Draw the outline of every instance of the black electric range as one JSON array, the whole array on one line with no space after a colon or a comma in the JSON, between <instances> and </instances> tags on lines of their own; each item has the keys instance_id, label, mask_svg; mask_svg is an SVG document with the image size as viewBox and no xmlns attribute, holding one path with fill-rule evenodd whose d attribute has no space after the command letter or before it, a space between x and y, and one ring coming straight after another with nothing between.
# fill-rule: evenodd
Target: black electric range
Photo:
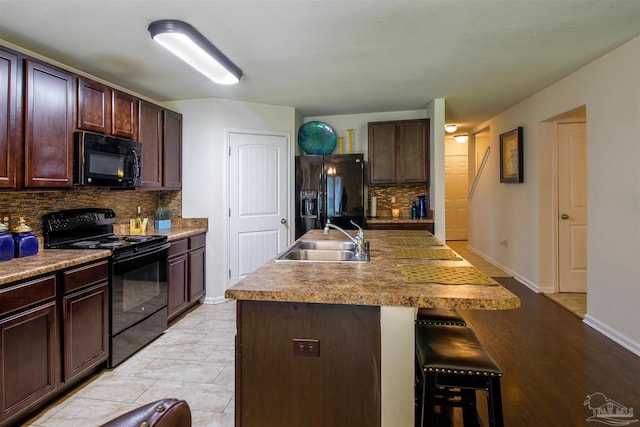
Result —
<instances>
[{"instance_id":1,"label":"black electric range","mask_svg":"<svg viewBox=\"0 0 640 427\"><path fill-rule=\"evenodd\" d=\"M111 249L109 290L110 296L109 336L110 348L109 367L114 367L161 334L167 327L167 251L170 246L165 235L117 235L112 230L117 217L112 209L88 208L54 212L44 215L44 240L46 249Z\"/></svg>"}]
</instances>

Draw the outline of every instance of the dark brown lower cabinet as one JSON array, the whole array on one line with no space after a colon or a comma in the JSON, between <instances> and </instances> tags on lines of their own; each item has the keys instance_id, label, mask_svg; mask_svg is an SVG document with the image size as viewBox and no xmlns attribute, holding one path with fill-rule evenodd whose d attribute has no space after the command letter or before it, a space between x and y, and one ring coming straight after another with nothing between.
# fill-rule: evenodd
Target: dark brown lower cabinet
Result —
<instances>
[{"instance_id":1,"label":"dark brown lower cabinet","mask_svg":"<svg viewBox=\"0 0 640 427\"><path fill-rule=\"evenodd\" d=\"M56 301L54 300L0 320L0 379L2 412L0 416L0 425L7 425L31 407L36 405L55 393L59 383L60 347L57 332L58 327Z\"/></svg>"},{"instance_id":2,"label":"dark brown lower cabinet","mask_svg":"<svg viewBox=\"0 0 640 427\"><path fill-rule=\"evenodd\" d=\"M236 369L236 427L288 426L323 427L329 426L372 427L380 426L381 414L381 366L380 307L343 305L249 301L239 300L237 304ZM300 342L296 339L311 343L311 349L294 352Z\"/></svg>"},{"instance_id":3,"label":"dark brown lower cabinet","mask_svg":"<svg viewBox=\"0 0 640 427\"><path fill-rule=\"evenodd\" d=\"M109 305L109 263L106 259L76 267L57 271L49 275L10 284L0 287L0 403L1 407L0 426L13 425L62 392L70 385L85 377L107 360L109 354L108 333Z\"/></svg>"},{"instance_id":4,"label":"dark brown lower cabinet","mask_svg":"<svg viewBox=\"0 0 640 427\"><path fill-rule=\"evenodd\" d=\"M206 242L204 233L171 242L168 254L168 313L170 321L197 303L201 297L205 295Z\"/></svg>"},{"instance_id":5,"label":"dark brown lower cabinet","mask_svg":"<svg viewBox=\"0 0 640 427\"><path fill-rule=\"evenodd\" d=\"M108 281L104 281L96 285L63 296L64 342L64 370L63 381L68 382L107 360L109 353L108 333L109 299Z\"/></svg>"},{"instance_id":6,"label":"dark brown lower cabinet","mask_svg":"<svg viewBox=\"0 0 640 427\"><path fill-rule=\"evenodd\" d=\"M189 296L190 301L195 301L205 295L205 247L201 247L189 251Z\"/></svg>"},{"instance_id":7,"label":"dark brown lower cabinet","mask_svg":"<svg viewBox=\"0 0 640 427\"><path fill-rule=\"evenodd\" d=\"M177 242L172 242L169 252L167 281L168 279L168 316L171 320L184 311L189 305L188 272L188 239L184 239Z\"/></svg>"}]
</instances>

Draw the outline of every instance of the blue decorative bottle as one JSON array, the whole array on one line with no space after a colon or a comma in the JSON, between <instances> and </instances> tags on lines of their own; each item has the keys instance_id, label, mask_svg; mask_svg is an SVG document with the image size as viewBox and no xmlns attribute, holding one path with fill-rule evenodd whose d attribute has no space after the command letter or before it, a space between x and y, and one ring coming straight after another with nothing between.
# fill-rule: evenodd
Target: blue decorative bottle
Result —
<instances>
[{"instance_id":1,"label":"blue decorative bottle","mask_svg":"<svg viewBox=\"0 0 640 427\"><path fill-rule=\"evenodd\" d=\"M16 258L34 255L38 254L38 241L36 236L31 233L31 229L25 222L24 218L20 217L18 226L13 229L14 237L13 235L15 250L15 256Z\"/></svg>"},{"instance_id":2,"label":"blue decorative bottle","mask_svg":"<svg viewBox=\"0 0 640 427\"><path fill-rule=\"evenodd\" d=\"M8 223L5 222L9 219L5 217L4 222L0 222L0 261L6 261L12 259L14 256L14 241L9 229Z\"/></svg>"},{"instance_id":3,"label":"blue decorative bottle","mask_svg":"<svg viewBox=\"0 0 640 427\"><path fill-rule=\"evenodd\" d=\"M423 219L427 217L428 206L428 203L426 199L426 195L419 195L418 197L419 203L418 201L419 209L419 216L422 220Z\"/></svg>"}]
</instances>

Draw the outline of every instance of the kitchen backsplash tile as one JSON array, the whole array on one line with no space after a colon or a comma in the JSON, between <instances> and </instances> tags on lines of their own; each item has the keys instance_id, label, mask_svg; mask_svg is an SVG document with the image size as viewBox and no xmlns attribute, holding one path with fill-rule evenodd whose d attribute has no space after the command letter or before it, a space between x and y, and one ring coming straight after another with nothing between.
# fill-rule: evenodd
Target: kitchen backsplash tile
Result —
<instances>
[{"instance_id":1,"label":"kitchen backsplash tile","mask_svg":"<svg viewBox=\"0 0 640 427\"><path fill-rule=\"evenodd\" d=\"M377 200L377 215L380 217L391 217L391 208L400 208L400 217L411 217L411 211L412 201L417 199L417 195L428 195L428 191L425 185L403 185L405 186L381 187L370 186L368 191L369 197L376 196ZM392 197L395 197L396 203L392 204ZM370 198L367 202L367 206L370 207Z\"/></svg>"},{"instance_id":2,"label":"kitchen backsplash tile","mask_svg":"<svg viewBox=\"0 0 640 427\"><path fill-rule=\"evenodd\" d=\"M177 219L181 218L182 208L182 192L178 190L159 190L151 191L113 190L85 187L75 187L71 190L31 191L16 191L0 192L0 219L6 216L11 217L11 229L17 224L19 216L24 216L27 224L32 228L34 234L41 237L43 229L42 215L52 211L90 207L112 208L116 214L117 224L129 224L129 219L137 217L153 219L155 208L159 206L168 206L172 211L173 217ZM141 214L136 213L139 205L141 209Z\"/></svg>"}]
</instances>

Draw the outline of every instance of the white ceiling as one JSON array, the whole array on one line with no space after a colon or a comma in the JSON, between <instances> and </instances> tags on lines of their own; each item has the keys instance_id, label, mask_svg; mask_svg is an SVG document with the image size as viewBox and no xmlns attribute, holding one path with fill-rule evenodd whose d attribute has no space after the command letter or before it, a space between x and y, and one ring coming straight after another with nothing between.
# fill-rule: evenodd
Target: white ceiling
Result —
<instances>
[{"instance_id":1,"label":"white ceiling","mask_svg":"<svg viewBox=\"0 0 640 427\"><path fill-rule=\"evenodd\" d=\"M500 0L342 1L290 0L286 1L138 0L0 0L0 38L159 101L215 97L294 107L307 116L424 109L433 98L446 98L446 122L456 122L469 129L556 81L612 49L640 34L640 0ZM155 19L181 19L193 25L245 72L241 82L234 86L216 86L165 51L151 39L146 27Z\"/></svg>"}]
</instances>

